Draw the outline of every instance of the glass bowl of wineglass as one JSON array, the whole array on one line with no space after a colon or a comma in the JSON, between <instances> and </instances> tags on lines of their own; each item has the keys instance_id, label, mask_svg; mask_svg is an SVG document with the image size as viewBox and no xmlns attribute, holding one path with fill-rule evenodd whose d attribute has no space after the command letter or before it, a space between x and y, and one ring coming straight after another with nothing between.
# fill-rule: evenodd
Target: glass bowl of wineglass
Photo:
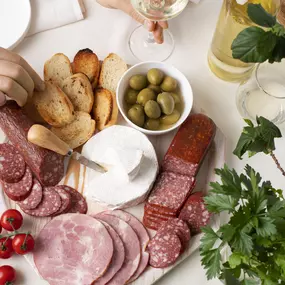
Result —
<instances>
[{"instance_id":1,"label":"glass bowl of wineglass","mask_svg":"<svg viewBox=\"0 0 285 285\"><path fill-rule=\"evenodd\" d=\"M153 34L145 29L143 25L141 25L134 30L131 35L129 39L129 46L132 53L138 60L143 61L148 61L152 60L157 61L164 61L170 57L174 50L175 46L175 42L172 34L168 29L163 31L163 35L164 41L162 44L157 44L154 39ZM141 15L147 19L155 22L160 21L166 21L171 19L177 16L184 10L188 3L188 0L130 0L135 10Z\"/></svg>"}]
</instances>

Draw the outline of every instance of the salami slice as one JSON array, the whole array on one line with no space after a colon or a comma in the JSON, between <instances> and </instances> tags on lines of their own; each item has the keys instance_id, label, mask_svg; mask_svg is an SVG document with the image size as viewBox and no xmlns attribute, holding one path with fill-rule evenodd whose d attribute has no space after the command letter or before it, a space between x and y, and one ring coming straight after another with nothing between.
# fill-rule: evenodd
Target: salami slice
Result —
<instances>
[{"instance_id":1,"label":"salami slice","mask_svg":"<svg viewBox=\"0 0 285 285\"><path fill-rule=\"evenodd\" d=\"M174 173L170 172L163 172L157 180L153 190L148 199L148 203L151 205L165 207L166 209L177 213L181 208L193 189L195 184L195 179L187 176Z\"/></svg>"},{"instance_id":2,"label":"salami slice","mask_svg":"<svg viewBox=\"0 0 285 285\"><path fill-rule=\"evenodd\" d=\"M112 238L101 222L89 216L80 214L65 214L53 218L40 232L36 240L37 247L33 253L35 265L43 278L48 281L50 285L89 285L94 281L101 277L107 270L111 261L114 252Z\"/></svg>"},{"instance_id":3,"label":"salami slice","mask_svg":"<svg viewBox=\"0 0 285 285\"><path fill-rule=\"evenodd\" d=\"M71 197L70 193L65 190L61 187L60 187L54 186L56 187L51 187L54 191L58 193L61 199L61 206L57 212L53 215L58 215L63 213L67 213L71 207L72 203Z\"/></svg>"},{"instance_id":4,"label":"salami slice","mask_svg":"<svg viewBox=\"0 0 285 285\"><path fill-rule=\"evenodd\" d=\"M22 209L25 213L30 215L33 216L42 217L46 217L51 215L55 213L60 209L61 205L61 199L58 193L56 193L53 189L49 188L44 188L43 191L43 195L41 203L36 208L32 210Z\"/></svg>"},{"instance_id":5,"label":"salami slice","mask_svg":"<svg viewBox=\"0 0 285 285\"><path fill-rule=\"evenodd\" d=\"M145 203L144 209L146 213L147 212L151 214L166 216L171 217L175 217L176 215L175 211L168 210L164 207L159 206L155 205L152 205L148 203Z\"/></svg>"},{"instance_id":6,"label":"salami slice","mask_svg":"<svg viewBox=\"0 0 285 285\"><path fill-rule=\"evenodd\" d=\"M43 193L41 184L39 182L36 178L33 178L33 184L31 192L29 196L24 200L20 202L18 202L18 206L19 205L21 209L30 210L34 209L39 205L42 200Z\"/></svg>"},{"instance_id":7,"label":"salami slice","mask_svg":"<svg viewBox=\"0 0 285 285\"><path fill-rule=\"evenodd\" d=\"M172 233L158 233L151 241L148 246L147 249L150 254L150 260L149 262L152 267L159 268L165 268L174 264L177 260L180 255L182 247L181 242L179 238L176 234Z\"/></svg>"},{"instance_id":8,"label":"salami slice","mask_svg":"<svg viewBox=\"0 0 285 285\"><path fill-rule=\"evenodd\" d=\"M32 173L29 167L27 165L23 178L17 183L3 183L3 185L4 191L9 198L14 201L22 201L26 199L29 195L31 191L33 183L33 180Z\"/></svg>"},{"instance_id":9,"label":"salami slice","mask_svg":"<svg viewBox=\"0 0 285 285\"><path fill-rule=\"evenodd\" d=\"M159 228L162 224L162 222L158 222L160 223L151 220L149 219L145 216L143 218L143 222L144 226L150 229L155 230L155 231L159 229Z\"/></svg>"},{"instance_id":10,"label":"salami slice","mask_svg":"<svg viewBox=\"0 0 285 285\"><path fill-rule=\"evenodd\" d=\"M63 189L69 193L71 197L71 206L69 210L67 211L70 213L77 213L86 214L88 209L88 207L85 199L78 191L71 187L64 185L57 186Z\"/></svg>"},{"instance_id":11,"label":"salami slice","mask_svg":"<svg viewBox=\"0 0 285 285\"><path fill-rule=\"evenodd\" d=\"M24 175L25 174L26 166L23 156L19 154L13 146L9 144L5 143L4 144L0 144L0 179L5 182L10 183L16 183L20 181Z\"/></svg>"},{"instance_id":12,"label":"salami slice","mask_svg":"<svg viewBox=\"0 0 285 285\"><path fill-rule=\"evenodd\" d=\"M93 285L103 285L107 284L122 267L125 259L125 251L123 243L121 239L114 229L108 224L100 220L99 220L106 228L111 237L113 241L114 251L113 255L112 260L108 269L104 275L92 284Z\"/></svg>"},{"instance_id":13,"label":"salami slice","mask_svg":"<svg viewBox=\"0 0 285 285\"><path fill-rule=\"evenodd\" d=\"M147 244L148 244L150 239L149 235L147 231L141 222L135 217L129 213L125 211L120 210L116 210L114 211L110 211L106 212L107 214L114 215L118 217L123 220L130 225L137 235L140 243L141 251L141 259L138 267L136 272L135 273L129 281L129 282L133 282L135 280L143 273L146 268L148 264L149 258L149 254L146 250Z\"/></svg>"},{"instance_id":14,"label":"salami slice","mask_svg":"<svg viewBox=\"0 0 285 285\"><path fill-rule=\"evenodd\" d=\"M31 169L33 173L41 183L46 186L53 186L59 183L64 174L64 169L63 156L60 155L54 152L40 147L28 141L27 134L30 128L34 124L23 111L15 102L10 101L0 108L0 126L4 133L5 133L9 140L24 158L26 163Z\"/></svg>"},{"instance_id":15,"label":"salami slice","mask_svg":"<svg viewBox=\"0 0 285 285\"><path fill-rule=\"evenodd\" d=\"M187 247L188 249L190 238L190 230L188 226L183 220L176 218L172 219L170 219L165 223L162 226L158 231L161 233L173 232L174 233L178 236L181 242L183 252Z\"/></svg>"},{"instance_id":16,"label":"salami slice","mask_svg":"<svg viewBox=\"0 0 285 285\"><path fill-rule=\"evenodd\" d=\"M207 153L216 133L216 127L214 123L211 119L206 116L202 114L191 114L187 119L181 126L178 131L173 140L168 150L164 160L162 166L163 171L168 171L181 174L190 176L191 177L195 177L201 165L204 158Z\"/></svg>"},{"instance_id":17,"label":"salami slice","mask_svg":"<svg viewBox=\"0 0 285 285\"><path fill-rule=\"evenodd\" d=\"M113 278L109 281L108 285L112 285L123 284L127 283L137 270L141 257L139 240L136 234L132 228L125 222L121 219L115 216L108 215L103 213L99 213L96 217L111 225L120 237L124 245L125 249L125 261L122 267Z\"/></svg>"},{"instance_id":18,"label":"salami slice","mask_svg":"<svg viewBox=\"0 0 285 285\"><path fill-rule=\"evenodd\" d=\"M196 192L189 197L180 213L179 218L183 220L187 223L190 228L191 234L195 235L201 232L201 227L206 226L210 221L211 215L206 208L204 203L203 194L200 192Z\"/></svg>"}]
</instances>

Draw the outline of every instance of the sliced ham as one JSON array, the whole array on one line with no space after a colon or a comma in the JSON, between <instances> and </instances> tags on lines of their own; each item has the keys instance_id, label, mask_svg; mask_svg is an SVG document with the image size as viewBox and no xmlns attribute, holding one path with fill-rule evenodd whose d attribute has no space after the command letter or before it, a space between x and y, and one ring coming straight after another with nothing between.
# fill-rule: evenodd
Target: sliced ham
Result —
<instances>
[{"instance_id":1,"label":"sliced ham","mask_svg":"<svg viewBox=\"0 0 285 285\"><path fill-rule=\"evenodd\" d=\"M106 228L110 235L113 241L114 249L112 260L108 269L103 276L96 281L91 284L93 285L103 285L107 284L122 267L125 259L125 251L123 243L121 239L114 229L108 224L100 220L99 220Z\"/></svg>"},{"instance_id":2,"label":"sliced ham","mask_svg":"<svg viewBox=\"0 0 285 285\"><path fill-rule=\"evenodd\" d=\"M38 270L42 277L52 285L89 285L103 275L109 267L114 251L112 238L102 223L95 219L89 216L80 214L63 214L52 219L40 232L36 240L36 247L33 254L35 263Z\"/></svg>"},{"instance_id":3,"label":"sliced ham","mask_svg":"<svg viewBox=\"0 0 285 285\"><path fill-rule=\"evenodd\" d=\"M133 229L124 221L118 217L106 214L104 212L96 215L96 218L102 220L112 226L117 233L120 237L124 245L125 249L126 256L125 257L125 261L122 267L112 279L108 283L108 285L113 285L126 284L132 277L135 273L139 265L141 254L140 243L138 237Z\"/></svg>"},{"instance_id":4,"label":"sliced ham","mask_svg":"<svg viewBox=\"0 0 285 285\"><path fill-rule=\"evenodd\" d=\"M128 281L131 282L135 280L143 273L146 268L148 264L149 258L149 254L146 250L147 245L149 242L150 238L148 232L140 221L132 215L125 211L117 210L113 211L108 211L107 213L111 215L114 215L118 217L123 220L130 225L137 235L139 239L141 250L141 259L137 270L130 280Z\"/></svg>"}]
</instances>

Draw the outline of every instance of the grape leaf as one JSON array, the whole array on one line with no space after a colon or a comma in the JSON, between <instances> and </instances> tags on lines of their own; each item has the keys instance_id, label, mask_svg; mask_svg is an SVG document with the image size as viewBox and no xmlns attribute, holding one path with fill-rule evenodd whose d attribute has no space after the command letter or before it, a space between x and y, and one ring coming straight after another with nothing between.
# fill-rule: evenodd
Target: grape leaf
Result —
<instances>
[{"instance_id":1,"label":"grape leaf","mask_svg":"<svg viewBox=\"0 0 285 285\"><path fill-rule=\"evenodd\" d=\"M270 14L263 8L261 4L255 4L249 3L248 6L248 15L251 20L256 24L260 26L270 28L268 27L273 27L276 23L276 17Z\"/></svg>"},{"instance_id":2,"label":"grape leaf","mask_svg":"<svg viewBox=\"0 0 285 285\"><path fill-rule=\"evenodd\" d=\"M265 33L266 33L262 28L256 27L249 27L240 32L236 38L234 40L231 47L232 51L232 55L234 59L239 59L244 62L249 63L254 63L258 62L260 63L265 62L268 58L268 56L258 52L257 47L259 43L261 38L264 37ZM267 42L266 45L271 46L271 44Z\"/></svg>"}]
</instances>

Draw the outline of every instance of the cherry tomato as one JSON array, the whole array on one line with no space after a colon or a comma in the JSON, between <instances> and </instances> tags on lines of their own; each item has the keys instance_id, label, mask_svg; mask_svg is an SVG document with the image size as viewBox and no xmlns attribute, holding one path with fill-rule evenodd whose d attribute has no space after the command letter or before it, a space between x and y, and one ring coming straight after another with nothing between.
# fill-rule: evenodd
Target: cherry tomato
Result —
<instances>
[{"instance_id":1,"label":"cherry tomato","mask_svg":"<svg viewBox=\"0 0 285 285\"><path fill-rule=\"evenodd\" d=\"M0 267L0 285L11 285L14 283L12 282L16 280L16 272L13 267L12 267L8 265L5 265Z\"/></svg>"},{"instance_id":2,"label":"cherry tomato","mask_svg":"<svg viewBox=\"0 0 285 285\"><path fill-rule=\"evenodd\" d=\"M10 258L13 254L14 253L12 245L12 240L13 239L4 237L0 239L0 258L5 259L6 259Z\"/></svg>"},{"instance_id":3,"label":"cherry tomato","mask_svg":"<svg viewBox=\"0 0 285 285\"><path fill-rule=\"evenodd\" d=\"M21 213L17 210L11 209L9 209L2 214L0 222L1 222L1 226L8 231L13 231L19 229L22 225L23 221L23 217Z\"/></svg>"},{"instance_id":4,"label":"cherry tomato","mask_svg":"<svg viewBox=\"0 0 285 285\"><path fill-rule=\"evenodd\" d=\"M18 254L23 255L27 253L32 251L34 248L35 242L33 237L29 234L17 234L13 239L12 244L14 251Z\"/></svg>"}]
</instances>

